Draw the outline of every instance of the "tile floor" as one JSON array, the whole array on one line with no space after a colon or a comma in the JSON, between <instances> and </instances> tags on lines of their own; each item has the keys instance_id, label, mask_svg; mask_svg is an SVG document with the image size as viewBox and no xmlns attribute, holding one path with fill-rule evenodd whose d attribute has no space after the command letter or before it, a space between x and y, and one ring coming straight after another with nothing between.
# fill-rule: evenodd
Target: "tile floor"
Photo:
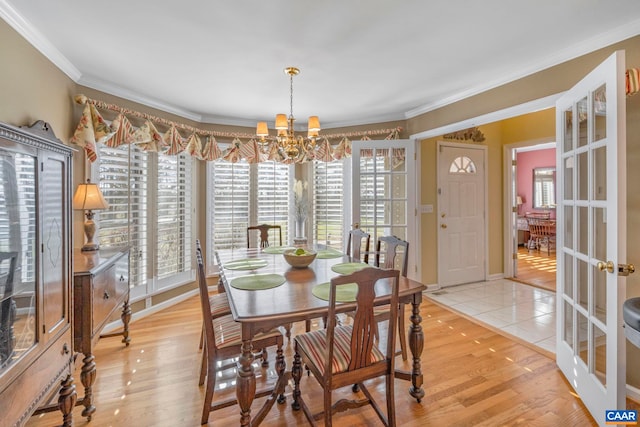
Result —
<instances>
[{"instance_id":1,"label":"tile floor","mask_svg":"<svg viewBox=\"0 0 640 427\"><path fill-rule=\"evenodd\" d=\"M536 345L548 351L555 353L556 305L556 293L505 279L454 286L424 293L428 298L464 314L471 316L479 321L504 331L509 334Z\"/></svg>"}]
</instances>

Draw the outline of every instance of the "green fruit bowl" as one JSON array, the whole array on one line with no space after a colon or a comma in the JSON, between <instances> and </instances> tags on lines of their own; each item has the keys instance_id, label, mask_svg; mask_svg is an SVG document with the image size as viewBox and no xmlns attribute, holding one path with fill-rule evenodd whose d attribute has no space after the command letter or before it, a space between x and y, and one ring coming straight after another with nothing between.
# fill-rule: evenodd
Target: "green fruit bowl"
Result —
<instances>
[{"instance_id":1,"label":"green fruit bowl","mask_svg":"<svg viewBox=\"0 0 640 427\"><path fill-rule=\"evenodd\" d=\"M313 250L301 248L293 249L286 250L283 254L285 259L288 264L295 268L306 268L313 262L317 255L317 252Z\"/></svg>"}]
</instances>

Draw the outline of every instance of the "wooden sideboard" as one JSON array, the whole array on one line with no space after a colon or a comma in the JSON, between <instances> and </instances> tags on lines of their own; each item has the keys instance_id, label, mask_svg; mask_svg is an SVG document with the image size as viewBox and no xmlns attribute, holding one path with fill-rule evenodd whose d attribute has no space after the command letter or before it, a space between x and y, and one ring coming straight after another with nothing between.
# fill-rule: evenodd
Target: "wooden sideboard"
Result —
<instances>
[{"instance_id":1,"label":"wooden sideboard","mask_svg":"<svg viewBox=\"0 0 640 427\"><path fill-rule=\"evenodd\" d=\"M74 250L73 270L74 274L74 351L84 353L81 375L81 379L85 393L83 399L78 399L78 404L85 406L81 414L90 420L96 409L93 403L92 387L96 378L96 366L93 349L99 337L116 336L122 336L122 342L128 346L130 341L129 332L129 323L131 316L131 312L129 304L129 248L121 248L88 252L84 252L79 249ZM121 318L123 323L123 331L114 333L101 335L101 331L120 306L122 310Z\"/></svg>"}]
</instances>

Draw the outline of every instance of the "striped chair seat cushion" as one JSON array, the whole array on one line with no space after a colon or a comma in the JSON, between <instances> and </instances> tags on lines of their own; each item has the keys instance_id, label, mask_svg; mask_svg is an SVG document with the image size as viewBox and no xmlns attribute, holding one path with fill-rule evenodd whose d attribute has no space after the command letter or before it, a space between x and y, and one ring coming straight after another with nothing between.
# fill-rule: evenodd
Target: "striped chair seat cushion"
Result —
<instances>
[{"instance_id":1,"label":"striped chair seat cushion","mask_svg":"<svg viewBox=\"0 0 640 427\"><path fill-rule=\"evenodd\" d=\"M226 315L224 316L213 319L215 338L217 348L222 348L239 345L242 343L241 336L241 326L239 322L235 322L232 315ZM281 333L278 329L274 329L268 332L256 334L253 338L253 343L265 338L281 335Z\"/></svg>"},{"instance_id":2,"label":"striped chair seat cushion","mask_svg":"<svg viewBox=\"0 0 640 427\"><path fill-rule=\"evenodd\" d=\"M213 317L218 317L223 315L230 314L231 312L227 295L224 292L219 294L215 294L210 296L209 300L211 308L211 313Z\"/></svg>"},{"instance_id":3,"label":"striped chair seat cushion","mask_svg":"<svg viewBox=\"0 0 640 427\"><path fill-rule=\"evenodd\" d=\"M295 340L300 348L312 359L309 362L317 367L323 375L325 366L324 357L327 344L326 339L326 330L322 329L295 336ZM351 359L350 343L352 332L352 326L336 326L334 334L334 349L332 364L332 373L346 372ZM385 359L385 355L374 344L371 356L371 362L373 363L381 361Z\"/></svg>"}]
</instances>

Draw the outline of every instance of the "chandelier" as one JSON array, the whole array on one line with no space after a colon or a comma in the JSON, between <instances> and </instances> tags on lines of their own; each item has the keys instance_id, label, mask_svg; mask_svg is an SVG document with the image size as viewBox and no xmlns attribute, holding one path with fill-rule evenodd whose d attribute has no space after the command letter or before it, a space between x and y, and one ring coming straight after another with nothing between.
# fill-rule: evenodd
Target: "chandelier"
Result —
<instances>
[{"instance_id":1,"label":"chandelier","mask_svg":"<svg viewBox=\"0 0 640 427\"><path fill-rule=\"evenodd\" d=\"M290 78L290 113L288 117L284 114L276 114L275 127L277 131L276 142L288 158L295 158L302 152L314 148L316 143L316 138L319 134L320 128L319 120L318 116L310 116L308 123L308 131L306 140L302 135L296 135L294 131L293 100L293 77L299 74L300 70L295 67L288 67L283 70ZM266 144L269 137L268 127L266 122L257 122L256 136L260 137L261 144Z\"/></svg>"}]
</instances>

